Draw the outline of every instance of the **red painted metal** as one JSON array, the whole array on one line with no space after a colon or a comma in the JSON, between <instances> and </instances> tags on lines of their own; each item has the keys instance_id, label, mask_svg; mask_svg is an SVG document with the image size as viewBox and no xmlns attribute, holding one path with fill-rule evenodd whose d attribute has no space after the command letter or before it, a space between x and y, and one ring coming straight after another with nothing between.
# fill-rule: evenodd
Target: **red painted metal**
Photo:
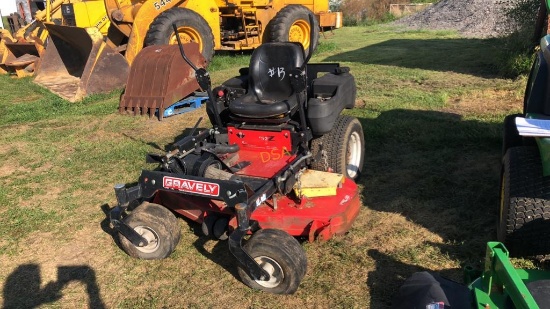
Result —
<instances>
[{"instance_id":1,"label":"red painted metal","mask_svg":"<svg viewBox=\"0 0 550 309\"><path fill-rule=\"evenodd\" d=\"M306 237L311 241L316 240L328 240L334 236L347 232L358 215L361 205L357 185L350 179L346 179L338 189L336 195L320 197L299 199L292 195L283 196L279 194L256 201L258 206L249 219L257 221L262 229L270 228L283 230L293 236L300 237ZM270 178L287 166L297 156L291 154L292 148L290 131L263 131L228 127L229 143L240 145L239 156L239 163L246 162L250 164L238 172L238 174L257 177ZM233 209L227 207L224 202L207 198L162 191L158 191L153 202L164 205L177 213L201 224L206 216L212 214L225 215L230 219L229 226L233 228L237 228L237 221ZM177 183L178 190L191 191L191 186L196 190L198 182L187 184ZM207 187L209 180L205 179L201 188ZM176 186L170 182L170 187Z\"/></svg>"},{"instance_id":2,"label":"red painted metal","mask_svg":"<svg viewBox=\"0 0 550 309\"><path fill-rule=\"evenodd\" d=\"M227 215L228 216L233 216L234 214L233 210L226 207L224 203L220 201L207 198L180 194L163 191L158 191L153 201L155 203L163 205L171 209L175 212L190 219L199 223L202 223L206 212L213 212Z\"/></svg>"},{"instance_id":3,"label":"red painted metal","mask_svg":"<svg viewBox=\"0 0 550 309\"><path fill-rule=\"evenodd\" d=\"M261 228L274 228L283 230L294 236L308 237L310 241L314 239L327 240L331 238L335 235L339 235L347 232L358 215L361 205L357 186L352 180L348 179L343 184L341 188L338 187L336 196L331 196L302 199L300 204L285 196L277 199L277 209L274 209L272 200L270 199L258 207L251 217L252 220L257 220Z\"/></svg>"},{"instance_id":4,"label":"red painted metal","mask_svg":"<svg viewBox=\"0 0 550 309\"><path fill-rule=\"evenodd\" d=\"M315 239L325 241L333 237L347 232L358 215L361 207L360 199L356 184L351 179L346 179L341 188L338 188L335 196L320 197L298 200L291 199L287 196L276 196L276 204L272 198L266 199L252 214L251 219L256 220L261 228L271 228L283 230L293 236L300 237L307 237L311 242ZM215 213L226 215L230 218L230 226L234 228L237 226L233 210L227 207L223 202L206 198L159 191L153 202L161 204L186 217L197 222L201 223L207 213Z\"/></svg>"},{"instance_id":5,"label":"red painted metal","mask_svg":"<svg viewBox=\"0 0 550 309\"><path fill-rule=\"evenodd\" d=\"M228 127L228 132L229 144L237 144L240 146L239 157L239 161L249 163L246 167L237 172L236 174L257 177L270 178L289 164L296 156L291 154L292 148L290 131L284 130L277 132L242 129L238 129L234 127Z\"/></svg>"}]
</instances>

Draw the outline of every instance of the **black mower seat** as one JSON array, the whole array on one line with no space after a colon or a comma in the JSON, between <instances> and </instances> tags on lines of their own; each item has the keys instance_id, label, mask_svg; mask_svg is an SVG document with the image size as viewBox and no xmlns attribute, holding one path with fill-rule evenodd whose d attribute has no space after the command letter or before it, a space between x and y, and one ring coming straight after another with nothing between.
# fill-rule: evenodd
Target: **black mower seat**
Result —
<instances>
[{"instance_id":1,"label":"black mower seat","mask_svg":"<svg viewBox=\"0 0 550 309\"><path fill-rule=\"evenodd\" d=\"M292 88L289 75L293 69L301 67L304 62L304 51L301 45L297 43L287 42L272 42L263 44L254 51L251 57L249 69L249 84L247 94L235 99L229 106L230 112L240 117L249 118L272 118L291 113L298 105L298 100ZM299 99L304 99L302 95Z\"/></svg>"}]
</instances>

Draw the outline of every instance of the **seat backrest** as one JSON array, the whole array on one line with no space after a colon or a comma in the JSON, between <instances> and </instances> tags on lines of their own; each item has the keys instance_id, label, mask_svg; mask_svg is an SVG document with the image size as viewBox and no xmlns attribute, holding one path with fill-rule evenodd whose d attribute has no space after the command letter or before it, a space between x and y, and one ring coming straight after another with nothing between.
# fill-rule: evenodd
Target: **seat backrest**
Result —
<instances>
[{"instance_id":1,"label":"seat backrest","mask_svg":"<svg viewBox=\"0 0 550 309\"><path fill-rule=\"evenodd\" d=\"M251 57L249 69L249 91L255 94L262 103L269 103L284 100L291 96L293 92L289 76L291 70L302 66L305 58L303 47L299 43L287 42L269 42L261 45L254 51Z\"/></svg>"}]
</instances>

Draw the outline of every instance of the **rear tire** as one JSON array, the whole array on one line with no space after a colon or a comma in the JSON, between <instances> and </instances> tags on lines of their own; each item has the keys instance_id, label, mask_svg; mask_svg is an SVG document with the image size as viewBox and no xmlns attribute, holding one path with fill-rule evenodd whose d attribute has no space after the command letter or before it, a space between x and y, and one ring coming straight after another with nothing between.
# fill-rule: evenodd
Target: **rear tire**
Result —
<instances>
[{"instance_id":1,"label":"rear tire","mask_svg":"<svg viewBox=\"0 0 550 309\"><path fill-rule=\"evenodd\" d=\"M270 22L267 27L268 37L268 41L273 42L297 42L302 43L307 57L309 50L309 45L313 44L312 51L315 51L317 47L319 39L319 25L317 20L311 11L306 7L302 5L288 5L279 11L276 15ZM310 14L313 18L314 24L310 26L309 18ZM311 28L313 25L313 37L311 37Z\"/></svg>"},{"instance_id":2,"label":"rear tire","mask_svg":"<svg viewBox=\"0 0 550 309\"><path fill-rule=\"evenodd\" d=\"M146 36L144 44L146 46L154 45L177 44L177 42L172 25L174 22L178 28L180 38L183 44L190 42L195 42L199 44L199 49L209 64L214 54L214 39L211 28L205 19L194 11L183 8L172 8L158 15L151 24Z\"/></svg>"},{"instance_id":3,"label":"rear tire","mask_svg":"<svg viewBox=\"0 0 550 309\"><path fill-rule=\"evenodd\" d=\"M363 129L357 118L343 115L339 115L331 131L324 135L316 138L311 141L311 150L315 158L322 150L327 154L319 160L314 161L310 167L315 170L327 171L327 167L334 172L342 174L349 178L356 180L360 177L364 161L364 151L365 145Z\"/></svg>"},{"instance_id":4,"label":"rear tire","mask_svg":"<svg viewBox=\"0 0 550 309\"><path fill-rule=\"evenodd\" d=\"M284 231L275 229L262 229L254 233L244 246L245 251L261 265L271 275L270 280L264 281L255 279L250 276L244 266L239 265L238 272L241 279L246 285L252 288L275 294L291 294L296 291L307 270L307 258L304 250L296 239Z\"/></svg>"},{"instance_id":5,"label":"rear tire","mask_svg":"<svg viewBox=\"0 0 550 309\"><path fill-rule=\"evenodd\" d=\"M126 224L143 237L148 240L149 244L143 247L136 246L120 233L119 238L122 249L129 255L135 258L144 259L162 259L168 257L174 250L180 240L181 232L177 219L173 213L163 206L156 204L145 202L137 207L130 215L123 219Z\"/></svg>"},{"instance_id":6,"label":"rear tire","mask_svg":"<svg viewBox=\"0 0 550 309\"><path fill-rule=\"evenodd\" d=\"M515 147L509 149L504 157L501 181L500 207L497 234L497 239L505 244L512 256L527 256L544 255L550 253L550 177L542 175L542 165L538 149L534 147Z\"/></svg>"}]
</instances>

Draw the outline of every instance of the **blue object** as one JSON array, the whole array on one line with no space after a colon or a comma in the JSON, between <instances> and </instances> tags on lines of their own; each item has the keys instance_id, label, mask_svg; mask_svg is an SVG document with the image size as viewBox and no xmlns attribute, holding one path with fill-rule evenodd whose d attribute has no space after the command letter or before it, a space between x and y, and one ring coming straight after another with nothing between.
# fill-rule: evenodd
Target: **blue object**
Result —
<instances>
[{"instance_id":1,"label":"blue object","mask_svg":"<svg viewBox=\"0 0 550 309\"><path fill-rule=\"evenodd\" d=\"M163 117L168 117L179 114L183 113L188 112L201 107L202 103L206 101L209 98L202 96L190 96L186 98L175 103L168 107L164 110Z\"/></svg>"}]
</instances>

